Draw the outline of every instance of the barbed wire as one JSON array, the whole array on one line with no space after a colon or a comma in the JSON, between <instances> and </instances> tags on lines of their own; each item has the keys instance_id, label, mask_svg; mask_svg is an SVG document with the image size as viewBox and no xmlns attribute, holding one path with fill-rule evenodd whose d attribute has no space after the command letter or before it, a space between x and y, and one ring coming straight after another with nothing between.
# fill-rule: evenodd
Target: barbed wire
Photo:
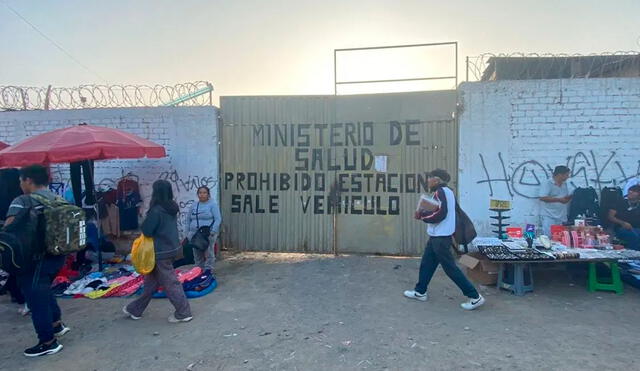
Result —
<instances>
[{"instance_id":1,"label":"barbed wire","mask_svg":"<svg viewBox=\"0 0 640 371\"><path fill-rule=\"evenodd\" d=\"M168 105L195 106L211 105L212 83L204 81L199 81L168 85L82 85L75 87L50 87L0 86L0 110L35 110L127 107L148 107Z\"/></svg>"},{"instance_id":2,"label":"barbed wire","mask_svg":"<svg viewBox=\"0 0 640 371\"><path fill-rule=\"evenodd\" d=\"M466 66L467 81L511 80L526 79L565 78L612 77L621 76L640 76L640 51L618 51L588 54L518 53L484 53L480 55L467 57Z\"/></svg>"}]
</instances>

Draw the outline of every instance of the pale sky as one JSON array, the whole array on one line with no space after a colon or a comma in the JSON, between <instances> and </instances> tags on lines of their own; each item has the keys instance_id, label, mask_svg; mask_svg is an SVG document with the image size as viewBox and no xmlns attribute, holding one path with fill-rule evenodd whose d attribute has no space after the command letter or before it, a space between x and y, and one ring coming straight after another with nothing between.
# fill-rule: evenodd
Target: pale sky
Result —
<instances>
[{"instance_id":1,"label":"pale sky","mask_svg":"<svg viewBox=\"0 0 640 371\"><path fill-rule=\"evenodd\" d=\"M213 83L216 97L227 95L333 94L333 49L342 48L459 41L459 79L464 80L464 62L467 55L516 52L589 53L624 50L640 50L640 0L603 1L599 0L478 1L376 0L261 0L126 0L0 0L0 85L65 86L105 82L78 65L9 10L7 3L77 59L111 84L172 84L186 81L207 80ZM448 74L454 72L452 51L440 48L429 51L404 51L393 54L363 54L341 58L341 79L384 79L394 77L418 77ZM355 91L344 87L343 93Z\"/></svg>"}]
</instances>

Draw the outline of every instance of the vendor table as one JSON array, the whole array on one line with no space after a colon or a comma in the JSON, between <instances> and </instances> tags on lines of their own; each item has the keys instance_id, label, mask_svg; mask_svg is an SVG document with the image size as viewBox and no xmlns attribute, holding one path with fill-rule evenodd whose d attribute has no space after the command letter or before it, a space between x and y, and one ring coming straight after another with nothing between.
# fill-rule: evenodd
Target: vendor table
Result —
<instances>
[{"instance_id":1,"label":"vendor table","mask_svg":"<svg viewBox=\"0 0 640 371\"><path fill-rule=\"evenodd\" d=\"M576 252L580 254L581 258L555 259L527 260L502 260L498 259L490 260L494 263L499 264L497 288L504 289L511 291L517 296L521 296L528 292L533 291L533 282L532 265L543 263L551 264L564 263L589 263L589 267L588 290L592 292L598 290L613 291L619 294L623 294L623 287L618 262L624 260L640 260L640 252L627 250L604 250L582 249L567 249L566 252ZM611 273L611 277L598 277L596 268L597 263L605 263L610 269ZM508 283L505 279L506 274L510 275L512 279Z\"/></svg>"},{"instance_id":2,"label":"vendor table","mask_svg":"<svg viewBox=\"0 0 640 371\"><path fill-rule=\"evenodd\" d=\"M497 287L511 291L518 296L522 296L527 292L533 291L533 283L532 264L547 263L555 264L560 263L589 263L589 270L588 287L589 291L604 290L613 291L619 294L623 293L621 277L617 262L622 259L609 258L602 258L600 259L567 259L524 261L493 261L491 262L499 264L498 278ZM597 275L596 266L597 263L607 263L611 270L611 278L600 281ZM505 282L505 274L508 269L512 269L513 273L513 282ZM528 284L526 279L528 275Z\"/></svg>"}]
</instances>

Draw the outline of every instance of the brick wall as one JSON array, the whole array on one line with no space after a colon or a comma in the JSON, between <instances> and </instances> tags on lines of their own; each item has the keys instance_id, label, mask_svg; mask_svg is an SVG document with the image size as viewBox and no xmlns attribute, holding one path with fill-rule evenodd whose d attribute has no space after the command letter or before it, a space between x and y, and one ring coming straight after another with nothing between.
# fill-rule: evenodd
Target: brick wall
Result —
<instances>
[{"instance_id":1,"label":"brick wall","mask_svg":"<svg viewBox=\"0 0 640 371\"><path fill-rule=\"evenodd\" d=\"M459 91L459 101L461 105L459 162L461 203L484 233L490 232L488 207L490 198L513 200L512 224L539 223L538 214L539 205L536 199L539 183L551 177L552 168L558 165L568 165L572 170L571 185L577 187L592 186L598 191L605 186L622 185L630 178L640 174L640 78L608 78L601 79L505 81L462 84Z\"/></svg>"},{"instance_id":2,"label":"brick wall","mask_svg":"<svg viewBox=\"0 0 640 371\"><path fill-rule=\"evenodd\" d=\"M101 161L96 163L95 180L98 185L115 187L120 178L128 174L133 174L139 177L142 196L146 206L151 196L151 184L158 179L168 179L173 185L177 200L181 207L180 227L182 227L186 211L196 197L197 186L205 185L211 188L212 194L218 196L218 110L213 107L160 107L153 108L99 109L14 112L0 112L0 141L12 144L31 136L85 122L94 125L111 127L135 134L164 146L168 156L162 159L146 159ZM70 188L68 164L52 165L51 170L55 181L63 182Z\"/></svg>"}]
</instances>

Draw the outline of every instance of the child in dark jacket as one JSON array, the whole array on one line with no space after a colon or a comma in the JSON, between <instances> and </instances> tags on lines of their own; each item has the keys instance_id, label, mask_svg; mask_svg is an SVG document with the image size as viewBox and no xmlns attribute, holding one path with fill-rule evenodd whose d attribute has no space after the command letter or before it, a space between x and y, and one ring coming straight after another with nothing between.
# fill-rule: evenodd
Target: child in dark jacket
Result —
<instances>
[{"instance_id":1,"label":"child in dark jacket","mask_svg":"<svg viewBox=\"0 0 640 371\"><path fill-rule=\"evenodd\" d=\"M164 180L158 180L153 185L153 192L149 210L141 228L144 235L154 239L155 260L156 264L152 272L144 276L144 289L141 296L123 308L123 312L128 315L131 319L138 320L148 305L157 289L162 286L167 297L175 308L175 313L170 316L168 320L173 323L190 321L192 317L190 306L184 292L182 284L178 280L174 271L172 263L180 247L177 226L177 216L179 209L173 198L172 185Z\"/></svg>"}]
</instances>

